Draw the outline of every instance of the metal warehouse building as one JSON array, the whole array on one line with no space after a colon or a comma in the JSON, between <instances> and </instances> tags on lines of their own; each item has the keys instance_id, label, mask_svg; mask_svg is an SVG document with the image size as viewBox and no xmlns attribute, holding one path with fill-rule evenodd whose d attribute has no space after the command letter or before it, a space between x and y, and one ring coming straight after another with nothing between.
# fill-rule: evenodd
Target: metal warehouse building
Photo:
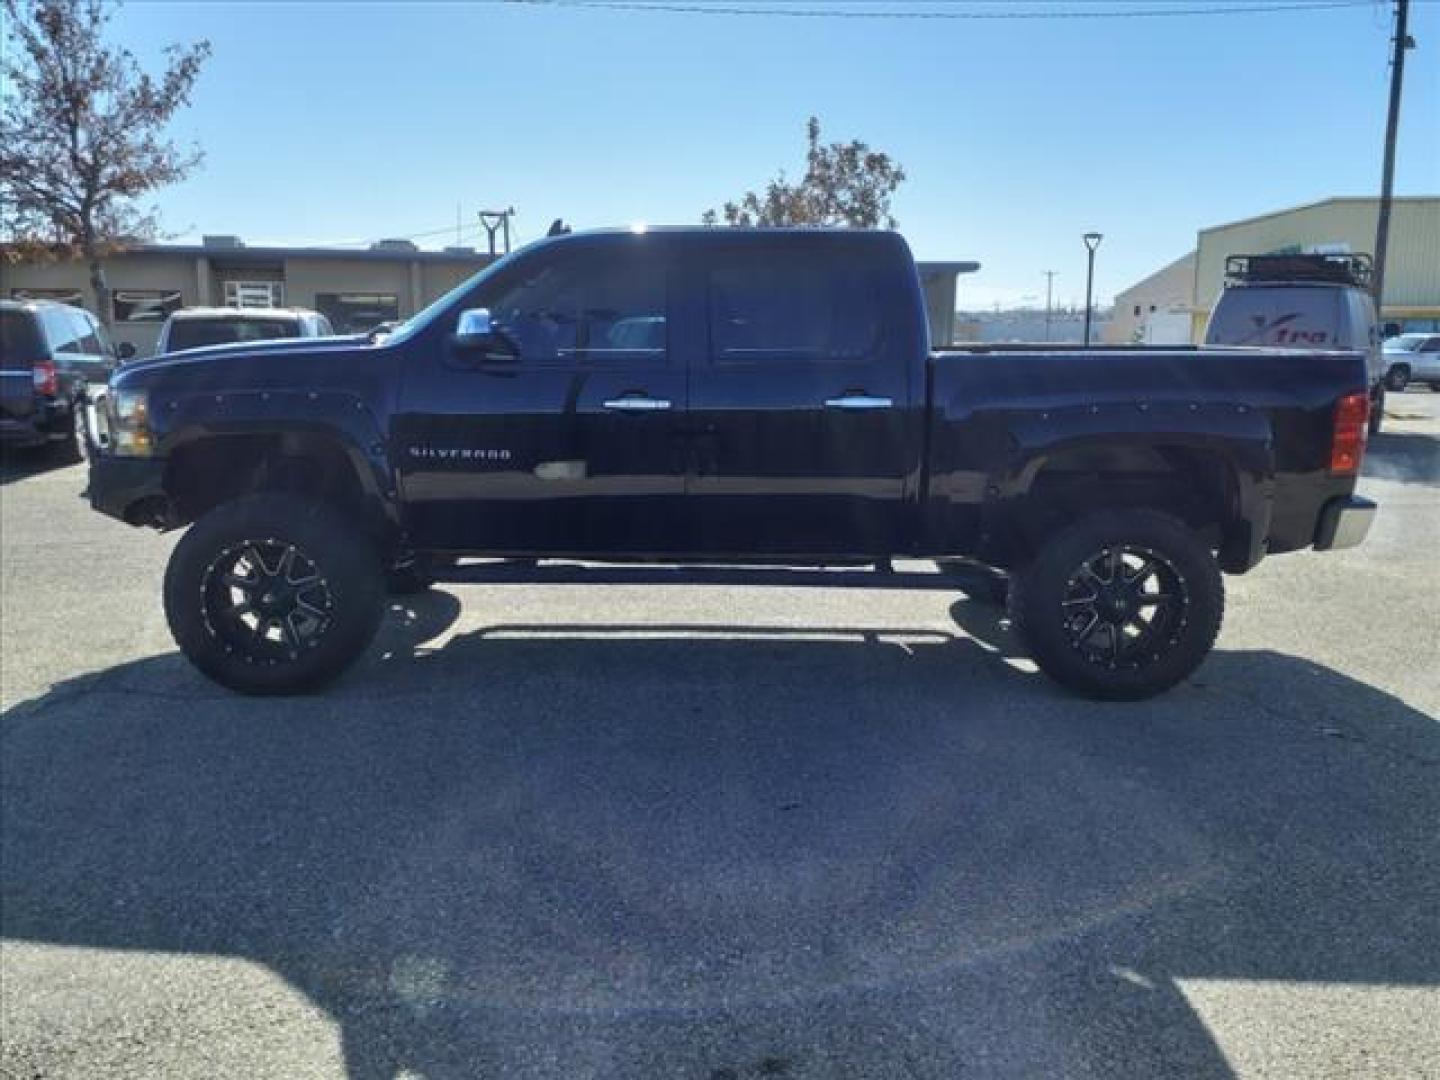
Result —
<instances>
[{"instance_id":1,"label":"metal warehouse building","mask_svg":"<svg viewBox=\"0 0 1440 1080\"><path fill-rule=\"evenodd\" d=\"M103 259L107 284L112 294L111 329L115 341L132 343L141 357L152 353L161 324L171 311L192 306L308 307L326 315L338 333L359 332L384 321L409 317L490 262L492 257L469 248L421 250L408 240L381 240L367 249L248 247L235 236L206 236L202 245L137 245ZM0 296L53 299L96 311L86 265L77 261L0 264ZM978 270L976 261L920 263L933 341L949 344L953 339L957 275Z\"/></svg>"}]
</instances>

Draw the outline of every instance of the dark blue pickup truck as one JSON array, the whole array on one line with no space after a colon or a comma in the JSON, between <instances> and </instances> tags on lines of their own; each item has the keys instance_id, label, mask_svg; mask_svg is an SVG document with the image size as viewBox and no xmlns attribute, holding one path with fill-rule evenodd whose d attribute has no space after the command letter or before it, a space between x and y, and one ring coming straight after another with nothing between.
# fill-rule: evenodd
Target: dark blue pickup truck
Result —
<instances>
[{"instance_id":1,"label":"dark blue pickup truck","mask_svg":"<svg viewBox=\"0 0 1440 1080\"><path fill-rule=\"evenodd\" d=\"M1221 572L1244 573L1268 553L1353 546L1364 537L1376 508L1353 494L1367 433L1365 358L1357 353L1243 349L1070 349L1026 346L931 352L917 271L904 240L888 232L708 229L586 233L542 241L502 259L387 335L225 346L186 352L127 367L112 378L95 438L89 494L95 508L132 524L185 527L165 576L165 610L179 648L209 677L244 692L292 692L330 680L366 649L382 616L386 584L423 585L423 574L463 556L884 567L896 556L984 566L1008 575L1010 612L1041 669L1078 692L1114 700L1149 697L1189 675L1213 646L1223 611Z\"/></svg>"}]
</instances>

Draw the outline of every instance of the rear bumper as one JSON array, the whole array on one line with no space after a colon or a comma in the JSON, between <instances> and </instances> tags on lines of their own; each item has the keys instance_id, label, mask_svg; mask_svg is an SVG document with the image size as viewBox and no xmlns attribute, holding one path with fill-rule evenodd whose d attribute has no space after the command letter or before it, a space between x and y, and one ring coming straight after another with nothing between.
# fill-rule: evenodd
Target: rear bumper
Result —
<instances>
[{"instance_id":1,"label":"rear bumper","mask_svg":"<svg viewBox=\"0 0 1440 1080\"><path fill-rule=\"evenodd\" d=\"M165 464L164 459L118 457L103 453L93 453L90 458L87 497L93 509L127 523L164 525L170 502L163 488Z\"/></svg>"},{"instance_id":2,"label":"rear bumper","mask_svg":"<svg viewBox=\"0 0 1440 1080\"><path fill-rule=\"evenodd\" d=\"M1320 551L1335 550L1357 546L1366 538L1378 509L1376 503L1361 497L1350 495L1333 499L1326 503L1321 512L1315 536L1314 549Z\"/></svg>"},{"instance_id":3,"label":"rear bumper","mask_svg":"<svg viewBox=\"0 0 1440 1080\"><path fill-rule=\"evenodd\" d=\"M30 447L42 445L48 442L70 437L73 423L68 403L44 401L37 404L35 412L23 419L18 419L12 416L0 417L0 444L16 447Z\"/></svg>"}]
</instances>

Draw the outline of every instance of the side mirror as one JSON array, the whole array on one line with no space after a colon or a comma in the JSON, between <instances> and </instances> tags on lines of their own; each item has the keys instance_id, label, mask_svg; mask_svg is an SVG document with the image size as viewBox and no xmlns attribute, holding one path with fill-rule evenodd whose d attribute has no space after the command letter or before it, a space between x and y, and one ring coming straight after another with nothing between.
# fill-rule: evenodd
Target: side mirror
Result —
<instances>
[{"instance_id":1,"label":"side mirror","mask_svg":"<svg viewBox=\"0 0 1440 1080\"><path fill-rule=\"evenodd\" d=\"M122 361L127 361L132 359L137 355L137 351L134 345L129 342L120 342L117 348L117 357Z\"/></svg>"},{"instance_id":2,"label":"side mirror","mask_svg":"<svg viewBox=\"0 0 1440 1080\"><path fill-rule=\"evenodd\" d=\"M490 312L487 308L465 309L460 315L455 336L456 344L461 347L487 347L493 338L493 327Z\"/></svg>"},{"instance_id":3,"label":"side mirror","mask_svg":"<svg viewBox=\"0 0 1440 1080\"><path fill-rule=\"evenodd\" d=\"M484 360L514 360L518 358L518 351L502 329L493 323L488 308L462 310L454 337L454 343L457 350L480 353Z\"/></svg>"}]
</instances>

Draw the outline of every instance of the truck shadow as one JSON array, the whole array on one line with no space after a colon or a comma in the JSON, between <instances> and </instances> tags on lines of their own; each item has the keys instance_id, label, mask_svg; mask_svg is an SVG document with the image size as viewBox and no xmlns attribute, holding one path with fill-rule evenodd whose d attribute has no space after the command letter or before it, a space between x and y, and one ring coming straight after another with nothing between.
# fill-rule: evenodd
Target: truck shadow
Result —
<instances>
[{"instance_id":1,"label":"truck shadow","mask_svg":"<svg viewBox=\"0 0 1440 1080\"><path fill-rule=\"evenodd\" d=\"M442 591L407 604L364 666L325 696L257 701L216 692L172 654L59 685L3 717L3 935L26 942L240 958L268 966L335 1018L354 1078L556 1076L754 1077L1022 1075L1228 1075L1232 1069L1193 991L1211 980L1431 988L1440 985L1440 905L1433 903L1440 737L1435 721L1391 696L1306 661L1269 652L1217 652L1195 682L1156 702L1117 708L1069 699L1015 665L994 612L962 601L954 614L969 632L830 627L497 625L443 639L459 605Z\"/></svg>"}]
</instances>

